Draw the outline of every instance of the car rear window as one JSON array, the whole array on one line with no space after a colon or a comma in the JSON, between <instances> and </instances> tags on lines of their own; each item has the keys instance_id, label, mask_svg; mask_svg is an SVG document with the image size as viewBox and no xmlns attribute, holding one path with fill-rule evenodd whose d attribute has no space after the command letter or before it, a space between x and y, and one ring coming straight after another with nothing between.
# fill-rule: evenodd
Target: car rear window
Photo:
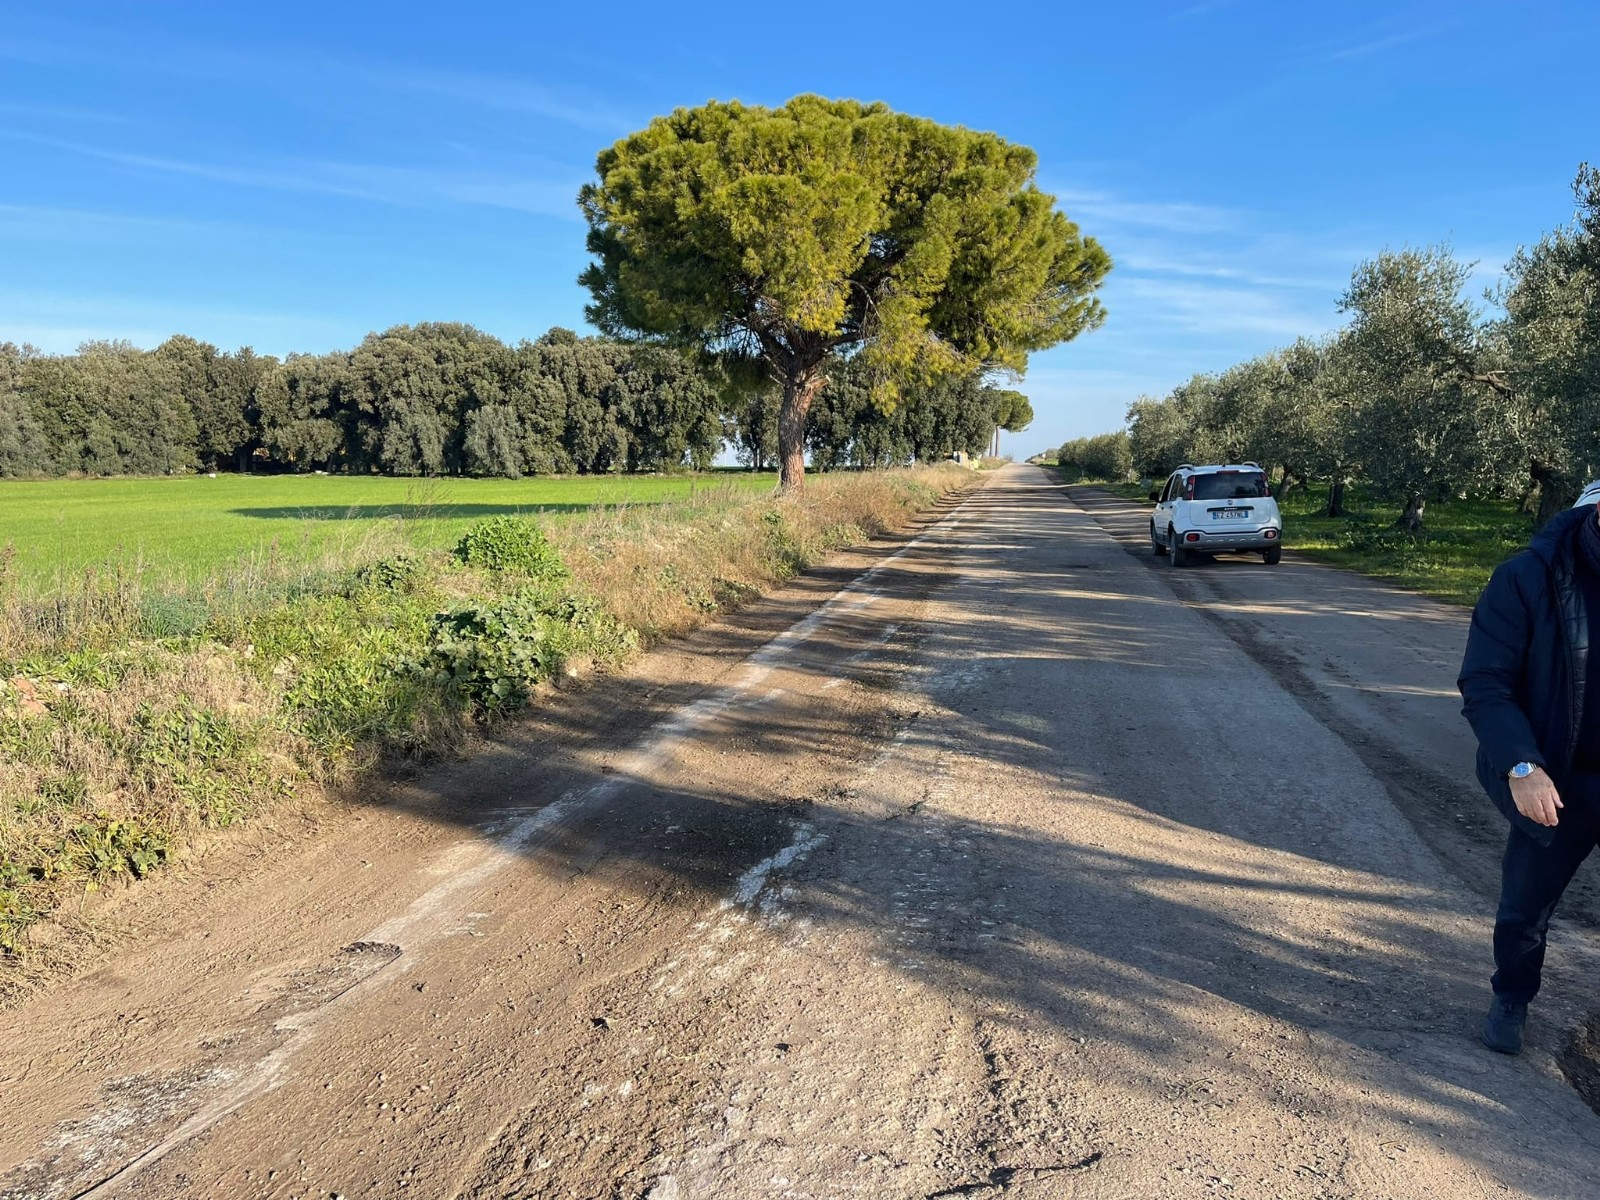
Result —
<instances>
[{"instance_id":1,"label":"car rear window","mask_svg":"<svg viewBox=\"0 0 1600 1200\"><path fill-rule=\"evenodd\" d=\"M1192 476L1189 498L1203 501L1265 497L1268 493L1264 473L1257 471L1221 471Z\"/></svg>"}]
</instances>

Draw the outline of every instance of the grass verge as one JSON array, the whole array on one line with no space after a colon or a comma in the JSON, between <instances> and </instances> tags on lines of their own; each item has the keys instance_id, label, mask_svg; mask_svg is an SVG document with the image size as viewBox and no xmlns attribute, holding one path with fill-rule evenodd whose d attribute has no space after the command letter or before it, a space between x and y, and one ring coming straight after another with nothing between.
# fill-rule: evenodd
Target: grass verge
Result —
<instances>
[{"instance_id":1,"label":"grass verge","mask_svg":"<svg viewBox=\"0 0 1600 1200\"><path fill-rule=\"evenodd\" d=\"M608 508L545 524L510 514L470 525L452 549L421 549L393 529L320 559L264 566L255 558L180 591L152 584L134 569L89 572L71 589L48 597L0 583L0 990L18 986L23 968L71 918L68 903L88 890L150 875L178 856L196 831L228 827L293 796L320 795L394 760L458 751L476 728L523 708L550 679L622 661L656 640L680 634L784 581L830 552L896 527L949 491L973 484L972 473L955 467L814 477L800 497L778 498L730 486L646 507Z\"/></svg>"}]
</instances>

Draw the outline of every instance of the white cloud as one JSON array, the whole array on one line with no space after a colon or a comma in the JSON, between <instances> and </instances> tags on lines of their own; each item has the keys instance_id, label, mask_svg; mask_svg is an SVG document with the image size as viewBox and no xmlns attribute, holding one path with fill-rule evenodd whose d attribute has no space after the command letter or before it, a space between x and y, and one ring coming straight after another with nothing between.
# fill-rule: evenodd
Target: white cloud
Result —
<instances>
[{"instance_id":1,"label":"white cloud","mask_svg":"<svg viewBox=\"0 0 1600 1200\"><path fill-rule=\"evenodd\" d=\"M1281 291L1211 285L1197 282L1132 277L1120 281L1119 290L1144 302L1138 306L1143 319L1178 327L1190 333L1206 335L1257 335L1290 340L1300 335L1317 332L1318 311L1306 305L1292 303ZM1324 320L1324 325L1333 324L1331 312Z\"/></svg>"},{"instance_id":2,"label":"white cloud","mask_svg":"<svg viewBox=\"0 0 1600 1200\"><path fill-rule=\"evenodd\" d=\"M1023 444L1040 447L1122 426L1127 405L1141 394L1162 395L1196 372L1219 370L1304 336L1319 337L1342 323L1335 304L1367 239L1358 232L1329 229L1301 235L1290 218L1277 219L1274 213L1222 207L1176 198L1071 187L1055 189L1064 211L1105 244L1116 264L1101 294L1109 315L1103 327L1072 343L1040 354L1020 387L1032 400L1037 417Z\"/></svg>"},{"instance_id":3,"label":"white cloud","mask_svg":"<svg viewBox=\"0 0 1600 1200\"><path fill-rule=\"evenodd\" d=\"M133 123L134 119L126 114L40 103L12 101L0 101L0 115L95 124L124 125Z\"/></svg>"},{"instance_id":4,"label":"white cloud","mask_svg":"<svg viewBox=\"0 0 1600 1200\"><path fill-rule=\"evenodd\" d=\"M1248 222L1248 214L1229 209L1185 202L1131 200L1106 193L1047 186L1045 190L1052 192L1065 212L1075 220L1097 222L1111 226L1164 230L1173 233L1191 234L1236 231Z\"/></svg>"},{"instance_id":5,"label":"white cloud","mask_svg":"<svg viewBox=\"0 0 1600 1200\"><path fill-rule=\"evenodd\" d=\"M1324 56L1327 62L1342 61L1372 56L1418 40L1438 31L1438 27L1428 27L1378 37L1329 52Z\"/></svg>"},{"instance_id":6,"label":"white cloud","mask_svg":"<svg viewBox=\"0 0 1600 1200\"><path fill-rule=\"evenodd\" d=\"M443 166L411 167L378 164L291 160L265 165L219 163L130 152L16 131L0 130L0 137L30 142L127 168L195 178L240 187L331 195L395 205L462 204L501 208L578 221L576 201L582 178L575 171L567 178Z\"/></svg>"},{"instance_id":7,"label":"white cloud","mask_svg":"<svg viewBox=\"0 0 1600 1200\"><path fill-rule=\"evenodd\" d=\"M347 64L329 64L340 76L350 75L381 86L439 96L484 107L544 117L585 130L621 135L634 125L633 119L590 97L568 94L528 81L492 75L430 70L413 70L391 67L364 67Z\"/></svg>"},{"instance_id":8,"label":"white cloud","mask_svg":"<svg viewBox=\"0 0 1600 1200\"><path fill-rule=\"evenodd\" d=\"M83 236L91 230L109 236L123 236L134 230L164 230L179 234L191 234L198 231L238 231L247 227L230 222L178 219L65 207L0 204L0 235L43 237Z\"/></svg>"},{"instance_id":9,"label":"white cloud","mask_svg":"<svg viewBox=\"0 0 1600 1200\"><path fill-rule=\"evenodd\" d=\"M277 353L286 348L305 349L337 342L327 334L348 321L305 311L288 313L204 304L153 304L140 296L111 294L53 295L42 291L0 290L0 341L28 342L50 353L69 353L84 341L106 338L126 339L143 348L151 348L178 332L211 339L226 348L249 344Z\"/></svg>"},{"instance_id":10,"label":"white cloud","mask_svg":"<svg viewBox=\"0 0 1600 1200\"><path fill-rule=\"evenodd\" d=\"M1170 15L1168 20L1174 22L1182 21L1206 15L1235 6L1239 0L1201 0L1201 2L1192 4Z\"/></svg>"},{"instance_id":11,"label":"white cloud","mask_svg":"<svg viewBox=\"0 0 1600 1200\"><path fill-rule=\"evenodd\" d=\"M213 81L292 93L300 104L311 98L331 107L355 85L442 97L467 105L537 116L588 131L619 134L632 127L633 120L594 96L569 89L554 89L530 80L468 72L432 70L405 65L279 53L264 55L244 53L233 47L169 39L151 40L133 48L94 42L91 31L77 27L71 40L0 39L0 58L47 66L78 66ZM328 82L337 79L339 86L330 90Z\"/></svg>"}]
</instances>

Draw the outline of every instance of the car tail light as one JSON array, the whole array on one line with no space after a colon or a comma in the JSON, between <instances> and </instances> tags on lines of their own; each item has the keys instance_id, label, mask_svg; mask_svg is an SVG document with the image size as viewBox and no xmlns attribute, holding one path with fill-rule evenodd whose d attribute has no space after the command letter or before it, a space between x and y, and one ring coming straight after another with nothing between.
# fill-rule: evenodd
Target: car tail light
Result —
<instances>
[{"instance_id":1,"label":"car tail light","mask_svg":"<svg viewBox=\"0 0 1600 1200\"><path fill-rule=\"evenodd\" d=\"M1273 529L1266 529L1263 535L1268 540L1274 539L1278 536L1278 532Z\"/></svg>"},{"instance_id":2,"label":"car tail light","mask_svg":"<svg viewBox=\"0 0 1600 1200\"><path fill-rule=\"evenodd\" d=\"M1200 539L1200 534L1197 532L1188 532L1183 539L1187 542L1192 543L1198 542Z\"/></svg>"}]
</instances>

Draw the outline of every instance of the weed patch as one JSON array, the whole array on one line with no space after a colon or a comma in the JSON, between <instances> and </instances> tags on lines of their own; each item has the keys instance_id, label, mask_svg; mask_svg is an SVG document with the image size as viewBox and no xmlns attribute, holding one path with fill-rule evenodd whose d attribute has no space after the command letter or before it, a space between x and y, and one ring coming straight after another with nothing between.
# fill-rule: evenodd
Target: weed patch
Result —
<instances>
[{"instance_id":1,"label":"weed patch","mask_svg":"<svg viewBox=\"0 0 1600 1200\"><path fill-rule=\"evenodd\" d=\"M530 520L513 516L501 516L478 523L465 533L456 548L456 556L467 565L498 572L515 573L553 583L563 581L568 577L568 571L538 526Z\"/></svg>"},{"instance_id":2,"label":"weed patch","mask_svg":"<svg viewBox=\"0 0 1600 1200\"><path fill-rule=\"evenodd\" d=\"M430 548L385 534L312 559L254 560L180 588L158 583L137 568L94 574L55 594L22 593L0 577L0 990L20 977L32 926L85 888L139 879L162 867L195 831L233 826L289 796L353 780L387 760L454 752L477 727L515 713L561 676L623 662L651 642L689 629L768 590L836 549L890 529L972 476L952 468L815 477L801 496L779 499L738 486L699 488L670 503L602 508L546 524L518 514L495 514L468 526L451 546Z\"/></svg>"}]
</instances>

